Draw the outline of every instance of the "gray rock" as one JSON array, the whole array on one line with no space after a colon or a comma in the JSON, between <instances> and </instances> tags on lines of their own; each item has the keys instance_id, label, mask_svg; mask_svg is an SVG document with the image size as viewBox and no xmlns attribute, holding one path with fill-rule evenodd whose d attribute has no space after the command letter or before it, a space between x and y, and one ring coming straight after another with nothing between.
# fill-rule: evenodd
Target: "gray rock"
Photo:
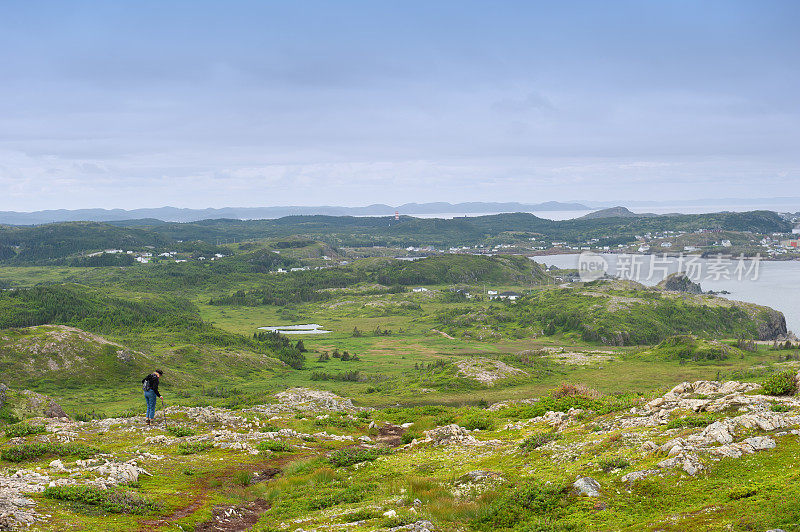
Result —
<instances>
[{"instance_id":1,"label":"gray rock","mask_svg":"<svg viewBox=\"0 0 800 532\"><path fill-rule=\"evenodd\" d=\"M743 443L750 445L754 451L765 450L771 449L776 447L776 443L772 438L765 436L758 436L745 439Z\"/></svg>"},{"instance_id":2,"label":"gray rock","mask_svg":"<svg viewBox=\"0 0 800 532\"><path fill-rule=\"evenodd\" d=\"M592 497L601 497L601 487L598 482L590 477L580 477L573 483L573 487L582 495Z\"/></svg>"},{"instance_id":3,"label":"gray rock","mask_svg":"<svg viewBox=\"0 0 800 532\"><path fill-rule=\"evenodd\" d=\"M429 521L425 520L421 520L414 523L391 528L388 530L391 532L403 532L407 531L412 532L434 532L435 529L433 524Z\"/></svg>"}]
</instances>

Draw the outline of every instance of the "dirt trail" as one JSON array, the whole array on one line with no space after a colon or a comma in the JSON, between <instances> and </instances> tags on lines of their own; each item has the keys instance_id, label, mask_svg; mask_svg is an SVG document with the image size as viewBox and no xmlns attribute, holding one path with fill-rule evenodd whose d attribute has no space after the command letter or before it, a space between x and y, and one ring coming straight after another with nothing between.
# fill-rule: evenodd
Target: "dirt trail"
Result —
<instances>
[{"instance_id":1,"label":"dirt trail","mask_svg":"<svg viewBox=\"0 0 800 532\"><path fill-rule=\"evenodd\" d=\"M235 477L237 473L243 472L258 473L253 483L269 480L279 474L284 466L289 462L307 457L309 453L301 455L284 457L247 464L243 464L221 471L199 480L196 486L197 491L189 505L179 508L169 515L147 520L139 523L139 532L148 532L170 526L172 530L174 523L195 513L207 503L212 493L211 480L225 481ZM259 499L250 503L238 506L230 506L214 507L212 520L199 525L195 530L202 531L238 532L248 530L257 522L260 515L270 507L267 502ZM200 528L205 526L210 528Z\"/></svg>"},{"instance_id":2,"label":"dirt trail","mask_svg":"<svg viewBox=\"0 0 800 532\"><path fill-rule=\"evenodd\" d=\"M457 339L448 334L442 331L435 329L431 329L432 332L435 332L443 336L448 339L454 340Z\"/></svg>"}]
</instances>

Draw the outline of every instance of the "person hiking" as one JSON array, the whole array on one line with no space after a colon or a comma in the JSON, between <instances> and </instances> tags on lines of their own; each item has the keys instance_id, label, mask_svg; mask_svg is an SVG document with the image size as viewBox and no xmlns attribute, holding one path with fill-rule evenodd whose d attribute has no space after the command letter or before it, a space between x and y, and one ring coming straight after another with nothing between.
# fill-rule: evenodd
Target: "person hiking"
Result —
<instances>
[{"instance_id":1,"label":"person hiking","mask_svg":"<svg viewBox=\"0 0 800 532\"><path fill-rule=\"evenodd\" d=\"M162 397L159 391L159 384L160 378L163 374L163 370L155 370L154 372L145 377L142 381L142 387L146 404L146 424L150 426L155 416L157 398Z\"/></svg>"}]
</instances>

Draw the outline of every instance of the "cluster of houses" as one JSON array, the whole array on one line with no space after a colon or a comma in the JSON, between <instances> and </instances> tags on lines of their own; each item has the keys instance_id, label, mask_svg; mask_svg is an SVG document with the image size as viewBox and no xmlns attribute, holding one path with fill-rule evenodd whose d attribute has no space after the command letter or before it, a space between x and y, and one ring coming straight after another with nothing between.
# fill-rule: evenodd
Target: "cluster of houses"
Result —
<instances>
[{"instance_id":1,"label":"cluster of houses","mask_svg":"<svg viewBox=\"0 0 800 532\"><path fill-rule=\"evenodd\" d=\"M492 300L496 299L514 301L521 297L521 294L513 291L508 291L500 292L497 290L486 290L487 297ZM467 298L470 299L474 297L474 295L462 288L452 288L451 291L462 294ZM429 288L423 287L416 287L411 289L413 293L421 293L430 292Z\"/></svg>"},{"instance_id":2,"label":"cluster of houses","mask_svg":"<svg viewBox=\"0 0 800 532\"><path fill-rule=\"evenodd\" d=\"M87 255L87 257L92 257L104 254L125 254L133 256L134 260L142 264L147 264L154 260L172 260L176 263L183 263L189 260L186 258L179 258L179 252L175 251L169 251L160 253L155 256L151 251L134 251L130 250L124 251L120 249L106 249L106 250L95 252ZM200 261L209 260L215 260L226 256L220 253L216 253L208 258L203 255L196 258Z\"/></svg>"}]
</instances>

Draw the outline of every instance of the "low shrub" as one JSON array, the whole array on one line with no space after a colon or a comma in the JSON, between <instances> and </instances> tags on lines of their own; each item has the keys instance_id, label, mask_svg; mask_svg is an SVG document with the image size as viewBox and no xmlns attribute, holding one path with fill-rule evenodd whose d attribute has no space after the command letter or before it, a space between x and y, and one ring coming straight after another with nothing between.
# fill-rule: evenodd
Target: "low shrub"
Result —
<instances>
[{"instance_id":1,"label":"low shrub","mask_svg":"<svg viewBox=\"0 0 800 532\"><path fill-rule=\"evenodd\" d=\"M19 423L22 419L6 408L0 408L0 421L4 421L4 422L12 424Z\"/></svg>"},{"instance_id":2,"label":"low shrub","mask_svg":"<svg viewBox=\"0 0 800 532\"><path fill-rule=\"evenodd\" d=\"M95 507L109 513L121 513L143 515L160 510L161 506L157 503L148 500L134 492L117 489L103 489L92 486L56 486L46 488L43 493L44 497L73 503L83 506Z\"/></svg>"},{"instance_id":3,"label":"low shrub","mask_svg":"<svg viewBox=\"0 0 800 532\"><path fill-rule=\"evenodd\" d=\"M324 418L314 420L314 425L323 427L330 426L341 428L351 428L361 426L361 422L346 417L336 416L329 416Z\"/></svg>"},{"instance_id":4,"label":"low shrub","mask_svg":"<svg viewBox=\"0 0 800 532\"><path fill-rule=\"evenodd\" d=\"M194 454L212 449L213 447L213 443L209 441L202 441L198 442L181 442L178 446L178 454L185 455Z\"/></svg>"},{"instance_id":5,"label":"low shrub","mask_svg":"<svg viewBox=\"0 0 800 532\"><path fill-rule=\"evenodd\" d=\"M194 436L196 433L191 429L187 427L181 426L172 426L165 428L166 432L176 437L187 437Z\"/></svg>"},{"instance_id":6,"label":"low shrub","mask_svg":"<svg viewBox=\"0 0 800 532\"><path fill-rule=\"evenodd\" d=\"M388 449L380 449L374 448L370 449L352 448L345 448L334 452L328 459L335 467L343 467L366 461L375 461L379 456L391 453Z\"/></svg>"},{"instance_id":7,"label":"low shrub","mask_svg":"<svg viewBox=\"0 0 800 532\"><path fill-rule=\"evenodd\" d=\"M261 432L276 432L281 429L275 425L271 423L267 423L263 425L259 428L260 433Z\"/></svg>"},{"instance_id":8,"label":"low shrub","mask_svg":"<svg viewBox=\"0 0 800 532\"><path fill-rule=\"evenodd\" d=\"M105 414L101 412L90 411L92 412L77 412L72 415L73 420L81 422L89 422L94 420L105 419Z\"/></svg>"},{"instance_id":9,"label":"low shrub","mask_svg":"<svg viewBox=\"0 0 800 532\"><path fill-rule=\"evenodd\" d=\"M666 429L671 429L691 427L706 427L715 421L711 416L689 416L676 418L669 421L666 426Z\"/></svg>"},{"instance_id":10,"label":"low shrub","mask_svg":"<svg viewBox=\"0 0 800 532\"><path fill-rule=\"evenodd\" d=\"M401 437L401 441L404 445L410 443L415 439L418 439L422 437L419 433L411 431L406 431L408 432L403 433Z\"/></svg>"},{"instance_id":11,"label":"low shrub","mask_svg":"<svg viewBox=\"0 0 800 532\"><path fill-rule=\"evenodd\" d=\"M773 403L771 406L771 411L776 412L788 412L791 408L787 405L779 403Z\"/></svg>"},{"instance_id":12,"label":"low shrub","mask_svg":"<svg viewBox=\"0 0 800 532\"><path fill-rule=\"evenodd\" d=\"M314 510L326 509L341 504L349 504L361 502L366 498L367 493L375 490L377 486L373 484L360 485L350 486L344 489L331 493L329 493L313 499L308 502L309 509Z\"/></svg>"},{"instance_id":13,"label":"low shrub","mask_svg":"<svg viewBox=\"0 0 800 532\"><path fill-rule=\"evenodd\" d=\"M550 392L551 397L558 399L564 397L584 397L594 399L598 399L601 395L599 391L582 384L578 384L562 383L560 386Z\"/></svg>"},{"instance_id":14,"label":"low shrub","mask_svg":"<svg viewBox=\"0 0 800 532\"><path fill-rule=\"evenodd\" d=\"M37 434L41 434L46 432L46 426L37 424L18 423L10 426L5 429L5 436L10 438L17 437L22 437Z\"/></svg>"},{"instance_id":15,"label":"low shrub","mask_svg":"<svg viewBox=\"0 0 800 532\"><path fill-rule=\"evenodd\" d=\"M760 491L761 486L756 483L750 483L738 486L737 486L728 491L728 497L732 500L737 500L754 496Z\"/></svg>"},{"instance_id":16,"label":"low shrub","mask_svg":"<svg viewBox=\"0 0 800 532\"><path fill-rule=\"evenodd\" d=\"M774 396L793 395L797 392L797 384L794 371L783 371L769 376L762 384L763 388L765 394Z\"/></svg>"},{"instance_id":17,"label":"low shrub","mask_svg":"<svg viewBox=\"0 0 800 532\"><path fill-rule=\"evenodd\" d=\"M464 417L461 421L460 425L469 430L491 430L494 426L492 418L484 413L471 413Z\"/></svg>"},{"instance_id":18,"label":"low shrub","mask_svg":"<svg viewBox=\"0 0 800 532\"><path fill-rule=\"evenodd\" d=\"M556 517L558 511L564 503L564 499L568 489L566 485L560 485L556 483L546 484L539 480L529 480L513 489L507 491L482 510L476 517L477 528L484 530L494 530L514 527L521 524L536 520L537 524L550 521L550 517ZM533 528L533 530L550 530L547 528ZM554 528L551 530L563 530L563 528Z\"/></svg>"},{"instance_id":19,"label":"low shrub","mask_svg":"<svg viewBox=\"0 0 800 532\"><path fill-rule=\"evenodd\" d=\"M434 419L434 426L443 426L452 424L456 422L455 414L451 413L445 413L438 416Z\"/></svg>"},{"instance_id":20,"label":"low shrub","mask_svg":"<svg viewBox=\"0 0 800 532\"><path fill-rule=\"evenodd\" d=\"M379 510L368 508L364 508L344 515L343 518L344 522L349 523L368 520L377 518L382 516L382 514Z\"/></svg>"},{"instance_id":21,"label":"low shrub","mask_svg":"<svg viewBox=\"0 0 800 532\"><path fill-rule=\"evenodd\" d=\"M629 466L630 464L628 461L620 457L611 457L598 460L598 465L603 472L609 472L615 469L623 469Z\"/></svg>"},{"instance_id":22,"label":"low shrub","mask_svg":"<svg viewBox=\"0 0 800 532\"><path fill-rule=\"evenodd\" d=\"M259 451L286 452L291 452L293 448L288 442L281 440L266 440L259 443L256 447Z\"/></svg>"},{"instance_id":23,"label":"low shrub","mask_svg":"<svg viewBox=\"0 0 800 532\"><path fill-rule=\"evenodd\" d=\"M539 433L528 436L527 438L520 443L520 448L525 452L529 452L560 438L560 436L557 432L553 431L551 432Z\"/></svg>"},{"instance_id":24,"label":"low shrub","mask_svg":"<svg viewBox=\"0 0 800 532\"><path fill-rule=\"evenodd\" d=\"M17 463L28 461L40 458L44 456L56 456L60 457L69 456L75 456L81 459L87 459L93 456L100 451L95 448L80 444L70 443L65 444L53 443L27 443L6 448L0 451L0 459Z\"/></svg>"}]
</instances>

